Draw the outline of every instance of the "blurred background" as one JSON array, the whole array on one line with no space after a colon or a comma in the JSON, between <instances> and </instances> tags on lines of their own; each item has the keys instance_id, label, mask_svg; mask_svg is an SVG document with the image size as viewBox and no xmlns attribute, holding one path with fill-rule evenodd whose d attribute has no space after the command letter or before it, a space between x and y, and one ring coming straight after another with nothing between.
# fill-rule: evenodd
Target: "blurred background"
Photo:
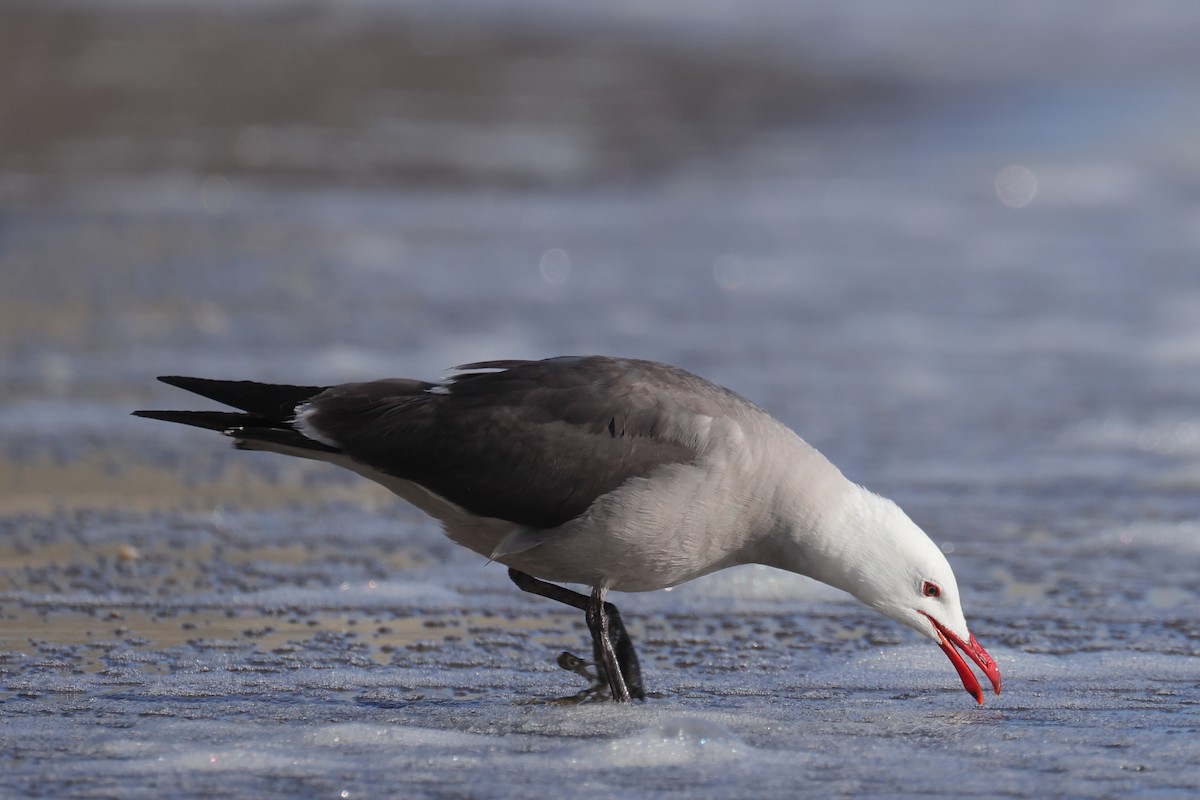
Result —
<instances>
[{"instance_id":1,"label":"blurred background","mask_svg":"<svg viewBox=\"0 0 1200 800\"><path fill-rule=\"evenodd\" d=\"M736 0L425 2L418 0L9 0L0 6L0 525L0 596L10 598L8 648L16 652L34 628L66 647L86 640L75 628L54 634L55 597L174 597L183 583L162 542L186 549L210 534L244 566L202 567L206 591L398 578L440 541L434 528L354 476L273 457L230 453L221 438L127 416L136 407L186 407L197 402L153 381L161 373L319 384L388 376L435 378L460 362L594 352L667 360L734 388L794 427L854 479L897 499L953 556L976 632L1000 661L1095 649L1194 657L1200 650L1200 529L1200 5L1184 2ZM438 563L468 565L455 590L478 579L470 556L438 549ZM164 632L150 626L117 653L157 647ZM907 635L863 621L875 633L863 650ZM396 542L417 542L408 562L393 553ZM85 652L66 663L109 663ZM501 593L503 574L484 573Z\"/></svg>"},{"instance_id":2,"label":"blurred background","mask_svg":"<svg viewBox=\"0 0 1200 800\"><path fill-rule=\"evenodd\" d=\"M1179 475L1177 455L1200 455L1194 412L1200 356L1200 163L1197 16L1188 3L1015 2L992 7L954 3L724 2L507 3L57 0L6 3L0 11L0 464L0 510L43 510L89 495L86 505L174 504L146 477L120 478L165 441L203 453L206 440L122 418L127 408L181 399L151 380L162 372L314 383L393 375L435 377L458 362L596 352L669 360L729 385L768 407L866 483L915 492L917 482L988 479L1034 487L1086 477L1128 485L1127 473L1200 481L1193 465ZM82 470L78 456L118 452L103 470Z\"/></svg>"}]
</instances>

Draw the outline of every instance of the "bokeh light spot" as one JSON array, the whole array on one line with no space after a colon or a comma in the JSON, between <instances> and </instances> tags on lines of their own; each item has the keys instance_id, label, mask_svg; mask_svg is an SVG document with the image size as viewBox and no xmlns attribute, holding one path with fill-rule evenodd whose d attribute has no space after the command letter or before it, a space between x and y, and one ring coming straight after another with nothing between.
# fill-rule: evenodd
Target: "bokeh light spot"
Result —
<instances>
[{"instance_id":1,"label":"bokeh light spot","mask_svg":"<svg viewBox=\"0 0 1200 800\"><path fill-rule=\"evenodd\" d=\"M220 174L214 174L205 178L201 183L200 192L201 203L205 210L211 214L216 215L223 214L228 208L232 199L232 187L228 178Z\"/></svg>"},{"instance_id":2,"label":"bokeh light spot","mask_svg":"<svg viewBox=\"0 0 1200 800\"><path fill-rule=\"evenodd\" d=\"M716 283L722 290L731 291L738 289L744 284L746 271L743 259L735 255L728 254L718 257L713 265L713 276Z\"/></svg>"},{"instance_id":3,"label":"bokeh light spot","mask_svg":"<svg viewBox=\"0 0 1200 800\"><path fill-rule=\"evenodd\" d=\"M1033 200L1038 190L1038 179L1034 172L1026 167L1018 165L1011 165L1001 170L995 180L995 191L1001 202L1010 207L1017 208L1025 206Z\"/></svg>"},{"instance_id":4,"label":"bokeh light spot","mask_svg":"<svg viewBox=\"0 0 1200 800\"><path fill-rule=\"evenodd\" d=\"M543 279L548 283L554 285L564 284L570 276L572 264L569 254L561 248L551 248L544 252L540 260L539 267Z\"/></svg>"}]
</instances>

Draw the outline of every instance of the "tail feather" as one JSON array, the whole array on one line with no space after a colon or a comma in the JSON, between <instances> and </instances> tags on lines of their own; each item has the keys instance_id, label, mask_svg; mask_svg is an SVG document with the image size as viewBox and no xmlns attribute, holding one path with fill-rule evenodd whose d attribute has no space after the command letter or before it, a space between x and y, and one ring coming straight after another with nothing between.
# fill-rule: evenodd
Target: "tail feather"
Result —
<instances>
[{"instance_id":1,"label":"tail feather","mask_svg":"<svg viewBox=\"0 0 1200 800\"><path fill-rule=\"evenodd\" d=\"M253 421L260 425L270 425L268 421L260 417L237 412L203 411L145 410L132 411L134 416L171 422L222 432L230 429L244 426Z\"/></svg>"},{"instance_id":2,"label":"tail feather","mask_svg":"<svg viewBox=\"0 0 1200 800\"><path fill-rule=\"evenodd\" d=\"M303 455L314 458L320 458L314 453L326 453L337 454L343 452L339 449L311 439L293 429L276 427L244 427L227 430L226 434L235 438L234 446L240 449L273 450L272 445L282 446L294 451L292 455Z\"/></svg>"}]
</instances>

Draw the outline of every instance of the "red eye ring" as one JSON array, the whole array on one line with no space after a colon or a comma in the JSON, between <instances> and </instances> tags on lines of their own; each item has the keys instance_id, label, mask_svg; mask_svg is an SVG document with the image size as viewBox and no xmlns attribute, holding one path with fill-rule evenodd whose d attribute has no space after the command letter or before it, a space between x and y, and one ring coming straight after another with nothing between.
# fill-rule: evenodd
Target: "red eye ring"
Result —
<instances>
[{"instance_id":1,"label":"red eye ring","mask_svg":"<svg viewBox=\"0 0 1200 800\"><path fill-rule=\"evenodd\" d=\"M923 596L933 598L939 598L941 595L941 589L939 585L931 581L927 580L922 583L921 592Z\"/></svg>"}]
</instances>

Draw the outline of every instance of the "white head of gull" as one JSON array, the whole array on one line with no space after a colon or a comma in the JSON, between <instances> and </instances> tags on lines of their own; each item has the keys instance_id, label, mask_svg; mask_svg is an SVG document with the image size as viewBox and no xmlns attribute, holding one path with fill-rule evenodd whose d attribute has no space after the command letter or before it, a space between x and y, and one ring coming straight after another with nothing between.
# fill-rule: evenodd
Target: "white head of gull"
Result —
<instances>
[{"instance_id":1,"label":"white head of gull","mask_svg":"<svg viewBox=\"0 0 1200 800\"><path fill-rule=\"evenodd\" d=\"M240 411L137 411L140 416L213 429L233 438L239 449L268 451L334 463L372 479L439 520L450 539L509 567L510 578L522 589L585 610L593 641L597 684L590 692L607 689L615 700L644 699L640 666L619 612L605 600L608 590L645 591L670 587L726 567L755 562L803 574L848 592L861 602L933 639L949 657L967 691L982 704L981 686L959 651L979 666L999 694L1001 677L995 664L967 628L953 571L941 551L896 504L851 482L822 455L772 416L736 394L676 367L642 360L589 356L527 361L492 361L465 365L444 382L392 379L327 386L298 386L168 376L159 379ZM592 589L586 596L551 582L583 584ZM580 661L566 655L568 668L580 670Z\"/></svg>"}]
</instances>

